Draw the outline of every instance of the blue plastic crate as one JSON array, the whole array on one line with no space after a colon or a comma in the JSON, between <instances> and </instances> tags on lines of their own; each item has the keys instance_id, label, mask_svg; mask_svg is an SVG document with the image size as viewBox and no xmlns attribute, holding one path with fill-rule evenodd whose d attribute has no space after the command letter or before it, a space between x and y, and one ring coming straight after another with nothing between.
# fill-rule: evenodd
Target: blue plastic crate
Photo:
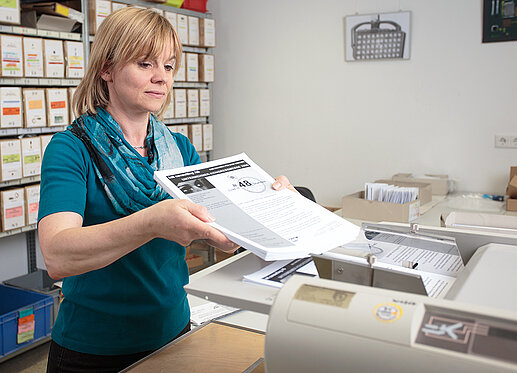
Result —
<instances>
[{"instance_id":1,"label":"blue plastic crate","mask_svg":"<svg viewBox=\"0 0 517 373\"><path fill-rule=\"evenodd\" d=\"M51 310L53 303L53 297L48 295L25 290L3 285L0 284L0 357L7 355L27 346L50 335L51 325ZM34 339L17 345L17 337L19 312L31 307L33 307L34 318L35 322Z\"/></svg>"}]
</instances>

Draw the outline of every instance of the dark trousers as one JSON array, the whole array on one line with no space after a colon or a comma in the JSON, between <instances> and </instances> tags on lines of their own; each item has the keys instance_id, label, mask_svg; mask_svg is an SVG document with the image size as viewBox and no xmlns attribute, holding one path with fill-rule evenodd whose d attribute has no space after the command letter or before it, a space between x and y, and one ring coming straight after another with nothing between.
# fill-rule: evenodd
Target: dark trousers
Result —
<instances>
[{"instance_id":1,"label":"dark trousers","mask_svg":"<svg viewBox=\"0 0 517 373\"><path fill-rule=\"evenodd\" d=\"M126 368L141 359L155 351L155 350L146 351L127 355L100 355L80 353L63 347L51 340L47 366L47 373L88 373L86 372L105 373L118 372ZM171 341L190 331L190 321L185 328L175 337Z\"/></svg>"}]
</instances>

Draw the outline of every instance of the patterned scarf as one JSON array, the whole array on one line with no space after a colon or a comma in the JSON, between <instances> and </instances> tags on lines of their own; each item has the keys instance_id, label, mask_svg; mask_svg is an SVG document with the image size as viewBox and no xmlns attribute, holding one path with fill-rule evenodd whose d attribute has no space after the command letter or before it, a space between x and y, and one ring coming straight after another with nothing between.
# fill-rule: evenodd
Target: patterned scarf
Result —
<instances>
[{"instance_id":1,"label":"patterned scarf","mask_svg":"<svg viewBox=\"0 0 517 373\"><path fill-rule=\"evenodd\" d=\"M120 126L107 111L101 108L97 108L97 114L85 114L75 120L68 128L76 136L84 143L95 165L95 172L116 212L124 216L133 213L170 197L153 179L153 171L180 167L184 166L183 158L174 138L169 129L151 114L148 129L148 134L145 140L148 153L147 161L125 140Z\"/></svg>"}]
</instances>

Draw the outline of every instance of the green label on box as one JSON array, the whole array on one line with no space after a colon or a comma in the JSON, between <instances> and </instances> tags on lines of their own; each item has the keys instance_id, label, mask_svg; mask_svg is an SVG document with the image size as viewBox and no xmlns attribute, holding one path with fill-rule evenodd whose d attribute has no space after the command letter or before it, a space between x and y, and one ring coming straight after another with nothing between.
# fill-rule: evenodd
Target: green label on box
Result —
<instances>
[{"instance_id":1,"label":"green label on box","mask_svg":"<svg viewBox=\"0 0 517 373\"><path fill-rule=\"evenodd\" d=\"M36 163L40 162L40 155L37 154L35 155L24 156L24 163L27 164Z\"/></svg>"},{"instance_id":2,"label":"green label on box","mask_svg":"<svg viewBox=\"0 0 517 373\"><path fill-rule=\"evenodd\" d=\"M17 0L0 0L0 7L8 8L17 9Z\"/></svg>"},{"instance_id":3,"label":"green label on box","mask_svg":"<svg viewBox=\"0 0 517 373\"><path fill-rule=\"evenodd\" d=\"M17 344L20 344L28 341L34 339L34 330L32 330L30 331L25 332L18 334L17 335Z\"/></svg>"},{"instance_id":4,"label":"green label on box","mask_svg":"<svg viewBox=\"0 0 517 373\"><path fill-rule=\"evenodd\" d=\"M20 162L20 154L11 154L9 155L4 155L2 158L2 163L7 163Z\"/></svg>"}]
</instances>

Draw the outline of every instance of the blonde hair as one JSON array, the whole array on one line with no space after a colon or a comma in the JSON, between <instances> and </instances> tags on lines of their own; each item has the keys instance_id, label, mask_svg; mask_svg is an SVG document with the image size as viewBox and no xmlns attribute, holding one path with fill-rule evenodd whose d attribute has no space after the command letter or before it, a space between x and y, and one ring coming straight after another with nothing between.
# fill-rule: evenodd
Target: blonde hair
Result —
<instances>
[{"instance_id":1,"label":"blonde hair","mask_svg":"<svg viewBox=\"0 0 517 373\"><path fill-rule=\"evenodd\" d=\"M166 18L151 10L132 7L128 7L119 10L108 16L99 27L92 45L90 57L84 77L78 86L73 96L72 103L74 114L77 117L87 112L96 113L96 107L106 108L109 102L109 94L107 84L101 77L101 73L107 69L115 69L121 66L135 61L143 56L147 58L158 58L169 44L174 52L175 61L173 75L175 77L181 63L182 49L177 33ZM155 114L160 120L171 100L171 88L162 107Z\"/></svg>"}]
</instances>

